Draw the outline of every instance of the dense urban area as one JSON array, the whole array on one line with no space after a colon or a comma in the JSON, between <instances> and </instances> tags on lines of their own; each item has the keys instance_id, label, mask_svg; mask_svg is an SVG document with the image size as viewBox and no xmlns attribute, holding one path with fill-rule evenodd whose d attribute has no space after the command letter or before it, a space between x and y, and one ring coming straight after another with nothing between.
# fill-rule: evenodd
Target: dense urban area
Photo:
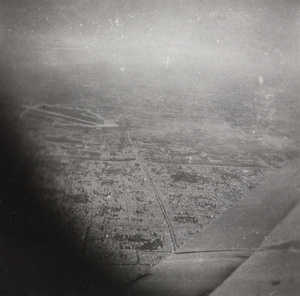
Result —
<instances>
[{"instance_id":1,"label":"dense urban area","mask_svg":"<svg viewBox=\"0 0 300 296\"><path fill-rule=\"evenodd\" d=\"M116 103L117 98L95 97L70 104L37 104L24 106L19 113L20 125L36 148L34 171L39 195L55 213L67 231L82 248L83 256L105 266L112 279L122 280L124 285L144 274L153 266L186 242L229 208L234 205L274 170L297 155L297 145L279 132L283 127L279 108L281 92L271 93L259 89L252 92L237 91L233 93L185 94L171 93L168 98L150 95L145 99Z\"/></svg>"}]
</instances>

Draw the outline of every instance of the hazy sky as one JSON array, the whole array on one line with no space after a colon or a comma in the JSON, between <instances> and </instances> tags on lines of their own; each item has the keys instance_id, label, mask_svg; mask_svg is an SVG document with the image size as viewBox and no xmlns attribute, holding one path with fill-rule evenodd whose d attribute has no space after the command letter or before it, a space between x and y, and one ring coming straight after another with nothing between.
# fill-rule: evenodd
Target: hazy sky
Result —
<instances>
[{"instance_id":1,"label":"hazy sky","mask_svg":"<svg viewBox=\"0 0 300 296\"><path fill-rule=\"evenodd\" d=\"M261 0L244 1L220 0L208 1L190 0L74 0L66 1L54 0L50 1L34 0L1 0L1 43L5 44L2 53L3 60L11 60L15 65L26 62L52 66L63 64L109 63L123 70L129 65L141 65L167 68L190 67L200 72L208 68L215 72L226 71L231 75L237 73L256 76L292 68L295 72L299 65L298 53L299 49L299 1Z\"/></svg>"}]
</instances>

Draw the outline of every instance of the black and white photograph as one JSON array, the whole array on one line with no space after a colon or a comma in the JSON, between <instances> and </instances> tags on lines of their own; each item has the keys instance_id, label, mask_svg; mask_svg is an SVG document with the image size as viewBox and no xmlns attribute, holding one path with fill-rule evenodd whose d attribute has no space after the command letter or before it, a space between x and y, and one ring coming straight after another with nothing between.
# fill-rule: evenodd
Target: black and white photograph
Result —
<instances>
[{"instance_id":1,"label":"black and white photograph","mask_svg":"<svg viewBox=\"0 0 300 296\"><path fill-rule=\"evenodd\" d=\"M0 0L0 296L296 296L300 293L300 0Z\"/></svg>"}]
</instances>

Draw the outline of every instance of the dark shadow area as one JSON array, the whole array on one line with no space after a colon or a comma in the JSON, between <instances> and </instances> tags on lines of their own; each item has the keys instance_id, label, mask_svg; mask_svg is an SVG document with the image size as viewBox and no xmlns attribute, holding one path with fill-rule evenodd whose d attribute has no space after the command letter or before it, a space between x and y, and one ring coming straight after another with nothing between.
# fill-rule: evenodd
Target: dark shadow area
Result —
<instances>
[{"instance_id":1,"label":"dark shadow area","mask_svg":"<svg viewBox=\"0 0 300 296\"><path fill-rule=\"evenodd\" d=\"M0 248L1 252L0 259L0 294L4 296L55 295L113 295L118 294L118 286L109 282L105 276L105 272L99 268L91 267L87 262L83 260L82 251L74 242L68 233L65 233L55 216L47 209L47 205L41 201L40 194L35 183L36 177L34 173L34 151L22 152L21 137L14 127L15 119L11 108L14 108L13 97L2 89L0 103L1 114L0 119L0 136L1 140L0 153Z\"/></svg>"}]
</instances>

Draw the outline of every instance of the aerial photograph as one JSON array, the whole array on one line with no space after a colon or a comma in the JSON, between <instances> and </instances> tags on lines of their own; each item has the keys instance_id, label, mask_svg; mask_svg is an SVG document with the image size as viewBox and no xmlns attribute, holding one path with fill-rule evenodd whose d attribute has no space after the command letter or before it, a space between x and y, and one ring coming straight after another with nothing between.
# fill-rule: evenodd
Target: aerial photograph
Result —
<instances>
[{"instance_id":1,"label":"aerial photograph","mask_svg":"<svg viewBox=\"0 0 300 296\"><path fill-rule=\"evenodd\" d=\"M300 4L298 0L85 0L0 0L0 294L4 296L100 296L111 295L134 296L153 295L157 296L300 295Z\"/></svg>"}]
</instances>

